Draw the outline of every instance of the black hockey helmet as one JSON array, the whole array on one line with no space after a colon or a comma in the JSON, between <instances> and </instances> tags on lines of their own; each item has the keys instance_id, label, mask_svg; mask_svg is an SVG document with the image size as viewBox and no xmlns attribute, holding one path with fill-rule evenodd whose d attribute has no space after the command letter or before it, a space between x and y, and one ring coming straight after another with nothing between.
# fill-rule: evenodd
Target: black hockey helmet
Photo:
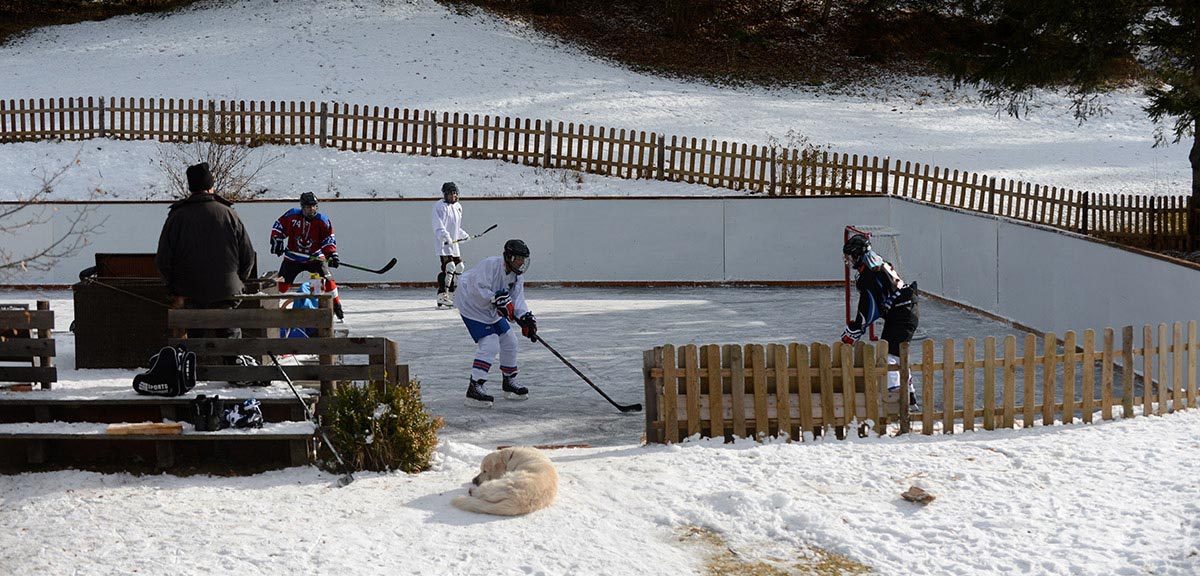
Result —
<instances>
[{"instance_id":1,"label":"black hockey helmet","mask_svg":"<svg viewBox=\"0 0 1200 576\"><path fill-rule=\"evenodd\" d=\"M529 266L530 251L527 245L521 239L510 239L504 243L503 255L506 265L517 274L521 274L527 270ZM513 265L513 260L516 256L524 259L520 266Z\"/></svg>"},{"instance_id":2,"label":"black hockey helmet","mask_svg":"<svg viewBox=\"0 0 1200 576\"><path fill-rule=\"evenodd\" d=\"M446 202L451 204L457 201L457 196L459 192L457 185L453 182L445 182L442 186L441 191ZM452 201L451 197L452 195L456 197Z\"/></svg>"},{"instance_id":3,"label":"black hockey helmet","mask_svg":"<svg viewBox=\"0 0 1200 576\"><path fill-rule=\"evenodd\" d=\"M314 193L310 192L306 192L301 194L300 199L300 204L303 206L316 206L318 203L317 199Z\"/></svg>"},{"instance_id":4,"label":"black hockey helmet","mask_svg":"<svg viewBox=\"0 0 1200 576\"><path fill-rule=\"evenodd\" d=\"M868 237L862 234L855 234L847 239L843 247L842 251L844 255L850 257L855 263L872 248Z\"/></svg>"}]
</instances>

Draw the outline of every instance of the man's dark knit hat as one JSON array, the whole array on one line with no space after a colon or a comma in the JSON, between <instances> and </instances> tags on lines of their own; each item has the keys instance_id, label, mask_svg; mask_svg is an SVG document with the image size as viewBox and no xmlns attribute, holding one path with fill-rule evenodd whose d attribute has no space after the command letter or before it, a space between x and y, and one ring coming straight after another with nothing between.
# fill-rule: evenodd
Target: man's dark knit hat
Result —
<instances>
[{"instance_id":1,"label":"man's dark knit hat","mask_svg":"<svg viewBox=\"0 0 1200 576\"><path fill-rule=\"evenodd\" d=\"M214 180L209 170L209 165L206 163L200 163L187 168L186 172L188 183L189 191L192 192L204 191L212 189L214 185Z\"/></svg>"}]
</instances>

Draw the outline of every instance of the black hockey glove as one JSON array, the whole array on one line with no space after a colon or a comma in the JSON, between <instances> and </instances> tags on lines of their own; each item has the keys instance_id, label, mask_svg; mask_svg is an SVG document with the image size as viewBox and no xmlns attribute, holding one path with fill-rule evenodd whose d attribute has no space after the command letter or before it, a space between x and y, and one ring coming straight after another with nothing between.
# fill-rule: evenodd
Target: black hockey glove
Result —
<instances>
[{"instance_id":1,"label":"black hockey glove","mask_svg":"<svg viewBox=\"0 0 1200 576\"><path fill-rule=\"evenodd\" d=\"M283 255L286 250L286 238L280 237L276 237L271 239L271 246L270 250L271 254L276 255Z\"/></svg>"},{"instance_id":2,"label":"black hockey glove","mask_svg":"<svg viewBox=\"0 0 1200 576\"><path fill-rule=\"evenodd\" d=\"M528 312L517 321L522 330L522 335L529 338L531 342L535 343L538 341L537 332L537 322L532 312Z\"/></svg>"},{"instance_id":3,"label":"black hockey glove","mask_svg":"<svg viewBox=\"0 0 1200 576\"><path fill-rule=\"evenodd\" d=\"M326 257L327 263L330 268L336 268L340 266L340 260L339 256L336 252L332 252Z\"/></svg>"}]
</instances>

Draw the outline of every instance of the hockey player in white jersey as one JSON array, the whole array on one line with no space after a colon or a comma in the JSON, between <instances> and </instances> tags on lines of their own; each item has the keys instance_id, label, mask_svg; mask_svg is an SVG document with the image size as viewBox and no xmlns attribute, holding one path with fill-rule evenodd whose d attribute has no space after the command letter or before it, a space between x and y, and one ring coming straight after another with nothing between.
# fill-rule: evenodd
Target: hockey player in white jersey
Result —
<instances>
[{"instance_id":1,"label":"hockey player in white jersey","mask_svg":"<svg viewBox=\"0 0 1200 576\"><path fill-rule=\"evenodd\" d=\"M443 199L436 202L432 211L432 226L436 244L435 248L439 261L439 272L437 278L437 309L452 308L458 280L464 269L458 241L470 237L461 227L462 217L462 205L458 202L459 194L458 188L454 182L446 182L442 186Z\"/></svg>"},{"instance_id":2,"label":"hockey player in white jersey","mask_svg":"<svg viewBox=\"0 0 1200 576\"><path fill-rule=\"evenodd\" d=\"M525 302L523 273L527 270L530 262L530 250L522 240L512 239L504 244L503 255L486 258L465 272L460 279L461 290L455 291L454 302L477 348L466 394L466 405L478 407L490 407L495 399L487 392L486 383L490 369L498 354L502 379L502 389L508 399L525 400L528 396L527 388L518 384L517 338L509 323L515 322L532 342L537 342L537 328L536 319Z\"/></svg>"}]
</instances>

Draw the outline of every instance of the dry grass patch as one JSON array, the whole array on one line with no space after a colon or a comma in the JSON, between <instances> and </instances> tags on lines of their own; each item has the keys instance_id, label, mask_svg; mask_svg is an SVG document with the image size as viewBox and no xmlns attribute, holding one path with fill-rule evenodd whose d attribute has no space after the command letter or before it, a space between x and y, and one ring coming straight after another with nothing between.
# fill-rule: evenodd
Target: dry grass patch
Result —
<instances>
[{"instance_id":1,"label":"dry grass patch","mask_svg":"<svg viewBox=\"0 0 1200 576\"><path fill-rule=\"evenodd\" d=\"M845 556L812 546L798 550L795 558L752 558L747 554L734 551L722 536L710 530L694 526L685 526L679 530L679 541L700 548L705 555L704 573L709 576L855 576L872 574L871 568Z\"/></svg>"}]
</instances>

